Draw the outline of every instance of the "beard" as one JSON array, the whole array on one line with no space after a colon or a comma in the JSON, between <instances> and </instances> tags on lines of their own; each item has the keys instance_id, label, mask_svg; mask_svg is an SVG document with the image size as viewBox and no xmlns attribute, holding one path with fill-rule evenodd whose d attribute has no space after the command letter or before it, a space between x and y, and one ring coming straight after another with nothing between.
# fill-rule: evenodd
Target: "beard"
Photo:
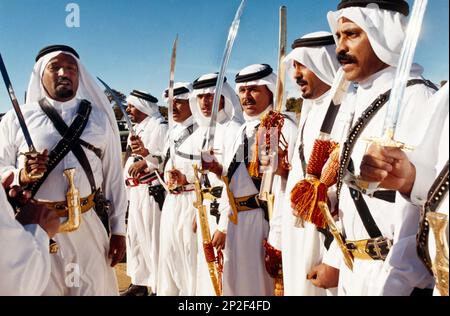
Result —
<instances>
[{"instance_id":1,"label":"beard","mask_svg":"<svg viewBox=\"0 0 450 316\"><path fill-rule=\"evenodd\" d=\"M55 93L58 98L65 99L69 98L74 96L74 90L71 88L64 87L62 88L56 89Z\"/></svg>"}]
</instances>

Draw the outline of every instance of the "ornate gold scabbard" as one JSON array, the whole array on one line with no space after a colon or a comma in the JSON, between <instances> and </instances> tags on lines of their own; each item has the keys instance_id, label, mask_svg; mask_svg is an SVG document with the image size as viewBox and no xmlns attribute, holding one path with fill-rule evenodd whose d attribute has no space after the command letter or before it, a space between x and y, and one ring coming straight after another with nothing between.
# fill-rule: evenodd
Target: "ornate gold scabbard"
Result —
<instances>
[{"instance_id":1,"label":"ornate gold scabbard","mask_svg":"<svg viewBox=\"0 0 450 316\"><path fill-rule=\"evenodd\" d=\"M449 246L446 237L446 228L448 224L448 216L444 214L434 212L426 214L426 219L427 219L432 230L433 231L436 243L436 256L434 261L432 265L432 269L436 282L436 286L442 296L449 296Z\"/></svg>"},{"instance_id":2,"label":"ornate gold scabbard","mask_svg":"<svg viewBox=\"0 0 450 316\"><path fill-rule=\"evenodd\" d=\"M346 244L343 237L339 231L335 223L327 204L324 202L319 202L319 207L323 214L326 219L329 228L331 233L333 234L335 240L338 244L342 252L344 259L344 261L347 266L350 270L353 270L353 256L349 251L347 248Z\"/></svg>"},{"instance_id":3,"label":"ornate gold scabbard","mask_svg":"<svg viewBox=\"0 0 450 316\"><path fill-rule=\"evenodd\" d=\"M207 264L210 277L216 296L222 296L221 279L221 272L218 267L219 263L218 262L222 256L218 252L217 258L212 243L211 236L208 218L206 208L203 204L203 195L201 187L200 180L198 176L199 171L197 164L192 167L194 168L195 182L194 182L196 197L196 202L194 202L194 207L198 209L199 219L201 230L203 243L203 248Z\"/></svg>"},{"instance_id":4,"label":"ornate gold scabbard","mask_svg":"<svg viewBox=\"0 0 450 316\"><path fill-rule=\"evenodd\" d=\"M66 221L61 225L58 232L61 233L71 232L76 230L79 228L81 221L81 200L79 190L75 186L74 181L75 169L73 168L64 170L64 174L67 179L69 184L69 188L66 194L68 213L68 217Z\"/></svg>"}]
</instances>

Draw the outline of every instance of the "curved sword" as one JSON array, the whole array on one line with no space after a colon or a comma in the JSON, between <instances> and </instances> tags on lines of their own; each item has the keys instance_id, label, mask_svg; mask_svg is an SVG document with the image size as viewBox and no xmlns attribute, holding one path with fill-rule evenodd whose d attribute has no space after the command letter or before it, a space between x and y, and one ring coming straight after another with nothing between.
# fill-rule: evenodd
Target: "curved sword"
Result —
<instances>
[{"instance_id":1,"label":"curved sword","mask_svg":"<svg viewBox=\"0 0 450 316\"><path fill-rule=\"evenodd\" d=\"M18 120L19 124L24 136L26 142L28 146L29 151L23 154L26 160L30 158L35 158L39 153L36 149L33 143L32 139L25 121L25 119L21 110L9 77L5 64L0 53L0 70L6 86L7 91L11 101ZM38 180L43 177L43 173L39 174L32 175L28 174L28 177L34 180ZM22 169L26 172L26 168Z\"/></svg>"},{"instance_id":2,"label":"curved sword","mask_svg":"<svg viewBox=\"0 0 450 316\"><path fill-rule=\"evenodd\" d=\"M114 100L117 104L122 112L126 121L128 128L132 136L135 136L136 134L133 127L132 123L125 110L120 99L116 94L103 80L98 77L97 78L103 85L108 93L112 96Z\"/></svg>"},{"instance_id":3,"label":"curved sword","mask_svg":"<svg viewBox=\"0 0 450 316\"><path fill-rule=\"evenodd\" d=\"M170 157L172 157L173 163L175 160L175 146L173 138L173 134L172 129L174 125L173 118L173 112L174 90L174 81L175 69L177 53L178 39L178 34L173 44L171 59L170 70L170 75L168 93L168 110L169 132L169 147Z\"/></svg>"},{"instance_id":4,"label":"curved sword","mask_svg":"<svg viewBox=\"0 0 450 316\"><path fill-rule=\"evenodd\" d=\"M409 78L418 41L423 21L427 6L428 0L415 0L412 11L411 17L408 24L405 40L402 49L399 62L394 79L389 102L387 108L383 131L384 134L381 140L377 141L383 146L399 147L403 149L412 150L409 146L398 142L394 140L394 136L401 110L404 102L404 98L407 82Z\"/></svg>"},{"instance_id":5,"label":"curved sword","mask_svg":"<svg viewBox=\"0 0 450 316\"><path fill-rule=\"evenodd\" d=\"M222 60L222 62L217 81L213 103L209 127L202 147L202 151L210 151L213 149L216 124L218 112L219 105L225 76L225 72L230 58L232 49L239 29L240 21L246 2L246 0L242 0L242 1L236 13L233 21L230 28Z\"/></svg>"},{"instance_id":6,"label":"curved sword","mask_svg":"<svg viewBox=\"0 0 450 316\"><path fill-rule=\"evenodd\" d=\"M286 55L287 37L287 10L286 6L281 6L279 10L279 45L278 68L275 102L276 107L275 108L278 113L281 113L283 105L286 73L286 67L284 61ZM259 195L259 199L268 202L268 210L269 220L271 219L273 214L274 198L275 198L272 192L272 188L276 167L274 158L277 158L278 144L275 146L271 145L267 152L271 157L271 164L264 172L262 176L261 185Z\"/></svg>"},{"instance_id":7,"label":"curved sword","mask_svg":"<svg viewBox=\"0 0 450 316\"><path fill-rule=\"evenodd\" d=\"M281 112L282 110L284 95L285 86L286 70L286 66L284 60L286 55L287 39L287 8L283 4L280 8L279 16L280 14L279 29L279 47L278 70L275 104L277 112Z\"/></svg>"},{"instance_id":8,"label":"curved sword","mask_svg":"<svg viewBox=\"0 0 450 316\"><path fill-rule=\"evenodd\" d=\"M394 139L395 132L402 107L404 103L404 96L407 84L410 74L417 45L428 1L429 0L415 0L412 11L411 17L408 24L406 35L402 48L399 62L394 79L386 114L383 129L383 136L380 138L374 137L367 139L370 142L387 147L396 147L405 150L413 150L413 148ZM379 183L374 183L362 180L358 176L355 181L358 188L370 196L379 189Z\"/></svg>"}]
</instances>

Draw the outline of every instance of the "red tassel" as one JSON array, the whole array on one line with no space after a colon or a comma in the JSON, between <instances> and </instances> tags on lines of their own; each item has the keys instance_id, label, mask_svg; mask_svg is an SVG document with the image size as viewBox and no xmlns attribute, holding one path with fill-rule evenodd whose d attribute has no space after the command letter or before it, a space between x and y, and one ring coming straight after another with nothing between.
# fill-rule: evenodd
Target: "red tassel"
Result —
<instances>
[{"instance_id":1,"label":"red tassel","mask_svg":"<svg viewBox=\"0 0 450 316\"><path fill-rule=\"evenodd\" d=\"M327 187L317 179L305 179L298 183L291 192L291 202L294 206L295 216L299 217L308 222L312 223L318 227L325 228L326 226L326 221L322 214L318 205L318 201L326 201L327 197Z\"/></svg>"}]
</instances>

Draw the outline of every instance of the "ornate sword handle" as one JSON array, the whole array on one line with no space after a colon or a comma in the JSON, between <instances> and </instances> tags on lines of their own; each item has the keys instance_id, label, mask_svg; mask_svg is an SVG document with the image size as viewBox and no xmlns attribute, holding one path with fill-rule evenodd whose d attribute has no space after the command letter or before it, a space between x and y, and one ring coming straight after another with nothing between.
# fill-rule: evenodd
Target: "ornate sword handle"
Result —
<instances>
[{"instance_id":1,"label":"ornate sword handle","mask_svg":"<svg viewBox=\"0 0 450 316\"><path fill-rule=\"evenodd\" d=\"M25 167L23 168L24 176L30 179L34 182L39 181L44 175L44 173L41 173L32 175L29 173L28 172L26 167L28 160L36 158L38 156L39 152L35 150L27 152L23 153L20 153L20 155L23 155L25 159L24 163Z\"/></svg>"}]
</instances>

